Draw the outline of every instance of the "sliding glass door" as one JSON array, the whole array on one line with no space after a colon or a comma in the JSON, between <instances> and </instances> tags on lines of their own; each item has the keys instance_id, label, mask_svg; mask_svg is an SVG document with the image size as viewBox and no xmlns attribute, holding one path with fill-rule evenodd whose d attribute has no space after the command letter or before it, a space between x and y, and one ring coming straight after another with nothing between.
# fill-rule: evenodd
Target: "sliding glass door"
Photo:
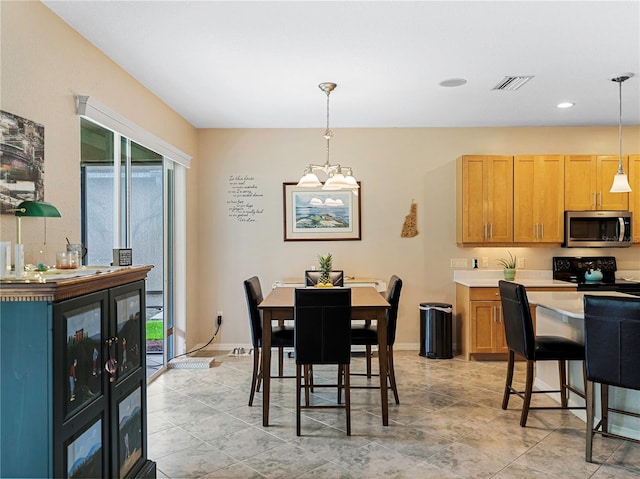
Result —
<instances>
[{"instance_id":1,"label":"sliding glass door","mask_svg":"<svg viewBox=\"0 0 640 479\"><path fill-rule=\"evenodd\" d=\"M173 202L173 164L161 155L116 133L83 118L81 122L82 226L82 240L87 250L84 265L109 265L113 262L113 248L132 248L133 264L150 264L154 266L147 276L146 305L147 341L146 345L148 374L152 375L165 364L168 352L172 353L172 347L167 342L167 327L172 333L173 311Z\"/></svg>"}]
</instances>

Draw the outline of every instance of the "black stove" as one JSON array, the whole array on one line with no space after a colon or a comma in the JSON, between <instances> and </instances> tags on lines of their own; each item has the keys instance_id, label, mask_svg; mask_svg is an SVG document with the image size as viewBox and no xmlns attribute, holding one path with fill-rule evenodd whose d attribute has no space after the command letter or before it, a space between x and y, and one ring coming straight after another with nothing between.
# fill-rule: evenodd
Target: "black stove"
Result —
<instances>
[{"instance_id":1,"label":"black stove","mask_svg":"<svg viewBox=\"0 0 640 479\"><path fill-rule=\"evenodd\" d=\"M640 295L640 282L615 278L615 273L617 270L616 259L612 256L600 256L596 257L553 257L553 279L565 281L577 284L577 291L612 291L623 292L636 295ZM602 280L598 281L586 281L585 274L589 269L602 271Z\"/></svg>"}]
</instances>

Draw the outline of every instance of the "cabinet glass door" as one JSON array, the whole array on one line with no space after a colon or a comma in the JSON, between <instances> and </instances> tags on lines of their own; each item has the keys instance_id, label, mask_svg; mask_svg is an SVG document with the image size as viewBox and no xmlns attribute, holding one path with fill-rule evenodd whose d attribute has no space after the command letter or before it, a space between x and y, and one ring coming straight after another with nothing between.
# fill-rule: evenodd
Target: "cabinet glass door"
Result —
<instances>
[{"instance_id":1,"label":"cabinet glass door","mask_svg":"<svg viewBox=\"0 0 640 479\"><path fill-rule=\"evenodd\" d=\"M119 382L138 369L141 365L141 299L139 290L135 290L119 295L115 297L117 328L117 354L118 368L117 381Z\"/></svg>"},{"instance_id":2,"label":"cabinet glass door","mask_svg":"<svg viewBox=\"0 0 640 479\"><path fill-rule=\"evenodd\" d=\"M104 477L104 473L103 436L103 426L102 419L98 419L85 430L76 437L71 439L66 445L66 478L95 478Z\"/></svg>"},{"instance_id":3,"label":"cabinet glass door","mask_svg":"<svg viewBox=\"0 0 640 479\"><path fill-rule=\"evenodd\" d=\"M95 399L103 394L102 369L102 360L101 347L103 339L102 332L102 304L99 300L90 304L66 311L62 314L65 343L63 355L63 362L65 370L64 406L65 418L67 418Z\"/></svg>"},{"instance_id":4,"label":"cabinet glass door","mask_svg":"<svg viewBox=\"0 0 640 479\"><path fill-rule=\"evenodd\" d=\"M119 477L125 477L127 472L131 470L142 456L143 439L142 432L142 400L141 387L135 389L118 404L118 455Z\"/></svg>"}]
</instances>

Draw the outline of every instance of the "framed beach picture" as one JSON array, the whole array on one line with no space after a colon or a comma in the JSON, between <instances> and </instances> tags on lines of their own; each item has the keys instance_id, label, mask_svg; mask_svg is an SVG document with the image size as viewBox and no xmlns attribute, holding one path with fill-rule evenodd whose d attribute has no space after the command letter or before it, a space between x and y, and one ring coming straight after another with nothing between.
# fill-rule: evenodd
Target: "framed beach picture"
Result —
<instances>
[{"instance_id":1,"label":"framed beach picture","mask_svg":"<svg viewBox=\"0 0 640 479\"><path fill-rule=\"evenodd\" d=\"M296 183L283 183L284 241L345 240L361 240L361 203L362 187L358 192L355 196L351 190L324 190L297 186Z\"/></svg>"}]
</instances>

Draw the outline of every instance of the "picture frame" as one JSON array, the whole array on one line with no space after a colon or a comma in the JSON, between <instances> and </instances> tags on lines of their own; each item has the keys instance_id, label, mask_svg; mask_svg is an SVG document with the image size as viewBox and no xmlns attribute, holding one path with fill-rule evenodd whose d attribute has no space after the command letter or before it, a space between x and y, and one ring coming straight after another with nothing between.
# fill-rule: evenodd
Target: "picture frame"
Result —
<instances>
[{"instance_id":1,"label":"picture frame","mask_svg":"<svg viewBox=\"0 0 640 479\"><path fill-rule=\"evenodd\" d=\"M361 183L357 182L360 187L356 195L350 190L323 190L319 188L298 187L296 183L283 183L283 209L284 241L338 241L361 240L361 204L362 190Z\"/></svg>"}]
</instances>

